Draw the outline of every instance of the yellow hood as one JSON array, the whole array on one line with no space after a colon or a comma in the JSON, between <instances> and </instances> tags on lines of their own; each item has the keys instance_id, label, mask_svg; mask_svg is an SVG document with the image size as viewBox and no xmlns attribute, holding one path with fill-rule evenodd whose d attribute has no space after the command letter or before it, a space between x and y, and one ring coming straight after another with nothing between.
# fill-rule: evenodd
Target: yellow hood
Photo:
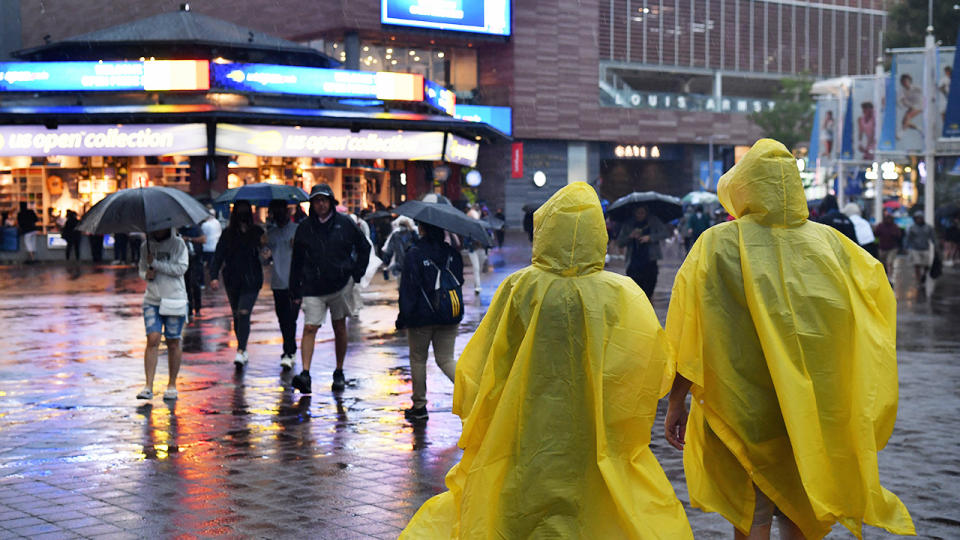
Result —
<instances>
[{"instance_id":1,"label":"yellow hood","mask_svg":"<svg viewBox=\"0 0 960 540\"><path fill-rule=\"evenodd\" d=\"M399 538L403 539L601 538L686 539L693 538L684 511L648 445L659 399L666 391L673 377L666 337L644 293L629 278L602 270L606 236L600 204L592 187L577 182L561 189L536 213L533 264L511 275L500 285L485 316L457 363L453 410L462 420L462 460L446 476L448 491L426 501Z\"/></svg>"},{"instance_id":2,"label":"yellow hood","mask_svg":"<svg viewBox=\"0 0 960 540\"><path fill-rule=\"evenodd\" d=\"M594 189L584 182L576 182L561 189L534 213L533 264L541 269L564 276L584 275L603 270L608 238L601 205Z\"/></svg>"},{"instance_id":3,"label":"yellow hood","mask_svg":"<svg viewBox=\"0 0 960 540\"><path fill-rule=\"evenodd\" d=\"M767 226L795 226L803 224L809 216L805 196L795 159L783 144L771 139L760 139L738 163L720 178L717 189L719 200L728 213L737 218L749 216L752 221Z\"/></svg>"}]
</instances>

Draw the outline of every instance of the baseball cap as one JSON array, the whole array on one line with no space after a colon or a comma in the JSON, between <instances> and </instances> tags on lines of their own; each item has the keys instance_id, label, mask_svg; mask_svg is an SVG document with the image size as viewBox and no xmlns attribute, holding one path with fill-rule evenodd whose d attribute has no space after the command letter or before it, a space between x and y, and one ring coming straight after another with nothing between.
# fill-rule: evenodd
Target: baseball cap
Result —
<instances>
[{"instance_id":1,"label":"baseball cap","mask_svg":"<svg viewBox=\"0 0 960 540\"><path fill-rule=\"evenodd\" d=\"M311 190L309 197L311 200L319 196L324 196L330 199L333 205L337 205L338 203L333 192L331 187L327 183L322 183L314 186Z\"/></svg>"}]
</instances>

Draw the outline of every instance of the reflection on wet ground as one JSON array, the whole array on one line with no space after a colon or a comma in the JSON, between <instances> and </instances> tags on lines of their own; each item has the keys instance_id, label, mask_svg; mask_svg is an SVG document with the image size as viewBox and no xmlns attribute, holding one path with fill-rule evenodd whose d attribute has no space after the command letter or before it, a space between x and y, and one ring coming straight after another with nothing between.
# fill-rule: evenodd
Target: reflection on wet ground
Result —
<instances>
[{"instance_id":1,"label":"reflection on wet ground","mask_svg":"<svg viewBox=\"0 0 960 540\"><path fill-rule=\"evenodd\" d=\"M221 535L256 537L394 538L423 500L443 489L443 475L458 459L459 420L450 413L452 386L433 364L428 367L431 418L426 425L413 427L402 419L402 408L409 406L409 373L405 338L394 331L396 282L377 279L365 295L366 307L350 328L346 391L339 396L328 391L334 341L329 327L320 329L313 370L315 395L305 397L288 389L291 374L279 370L280 340L269 290L263 290L253 313L249 366L243 374L234 373L229 310L222 292L205 290L203 317L185 329L179 401L138 402L134 397L142 382L143 326L141 308L143 285L133 268L0 268L0 536L55 537ZM960 476L957 451L960 404L957 357L960 346L960 271L949 268L931 295L917 293L905 271L898 285L901 404L897 428L881 459L881 479L912 511L921 536L948 538L960 535L953 484ZM504 249L491 252L495 270L485 275L484 295L470 298L456 351L460 353L482 315L498 282L529 260L529 245L518 236ZM657 424L651 444L682 500L687 501L680 454L663 444ZM728 538L731 529L720 517L687 508L697 538ZM654 304L663 320L676 261L664 265ZM166 382L166 363L161 357L157 388ZM884 532L870 528L867 538L885 538Z\"/></svg>"}]
</instances>

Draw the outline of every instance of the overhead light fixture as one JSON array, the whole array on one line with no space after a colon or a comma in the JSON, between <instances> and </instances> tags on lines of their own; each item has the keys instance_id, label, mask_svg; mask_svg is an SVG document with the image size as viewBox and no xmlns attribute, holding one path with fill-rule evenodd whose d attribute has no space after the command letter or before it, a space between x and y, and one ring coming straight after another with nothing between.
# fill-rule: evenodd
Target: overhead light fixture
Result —
<instances>
[{"instance_id":1,"label":"overhead light fixture","mask_svg":"<svg viewBox=\"0 0 960 540\"><path fill-rule=\"evenodd\" d=\"M438 52L437 55L438 58L444 58L445 54L445 53L441 51L442 52Z\"/></svg>"},{"instance_id":2,"label":"overhead light fixture","mask_svg":"<svg viewBox=\"0 0 960 540\"><path fill-rule=\"evenodd\" d=\"M533 182L536 187L541 187L545 186L547 180L545 173L539 170L534 173L533 178Z\"/></svg>"},{"instance_id":3,"label":"overhead light fixture","mask_svg":"<svg viewBox=\"0 0 960 540\"><path fill-rule=\"evenodd\" d=\"M409 53L410 56L415 56L416 54L415 50L410 50Z\"/></svg>"}]
</instances>

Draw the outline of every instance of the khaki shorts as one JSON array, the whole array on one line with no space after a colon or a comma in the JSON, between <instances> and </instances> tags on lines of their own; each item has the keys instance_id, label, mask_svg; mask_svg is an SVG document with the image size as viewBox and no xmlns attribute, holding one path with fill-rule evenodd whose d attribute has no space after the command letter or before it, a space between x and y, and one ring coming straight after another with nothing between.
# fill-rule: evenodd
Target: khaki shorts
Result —
<instances>
[{"instance_id":1,"label":"khaki shorts","mask_svg":"<svg viewBox=\"0 0 960 540\"><path fill-rule=\"evenodd\" d=\"M304 313L304 325L321 326L325 323L327 311L329 310L332 321L342 320L351 314L353 307L353 297L352 292L354 285L353 279L349 279L347 285L339 291L323 296L307 296L302 299L302 309Z\"/></svg>"},{"instance_id":2,"label":"khaki shorts","mask_svg":"<svg viewBox=\"0 0 960 540\"><path fill-rule=\"evenodd\" d=\"M911 249L908 251L909 255L909 264L916 266L930 266L931 262L930 263L931 259L929 250L915 250Z\"/></svg>"}]
</instances>

